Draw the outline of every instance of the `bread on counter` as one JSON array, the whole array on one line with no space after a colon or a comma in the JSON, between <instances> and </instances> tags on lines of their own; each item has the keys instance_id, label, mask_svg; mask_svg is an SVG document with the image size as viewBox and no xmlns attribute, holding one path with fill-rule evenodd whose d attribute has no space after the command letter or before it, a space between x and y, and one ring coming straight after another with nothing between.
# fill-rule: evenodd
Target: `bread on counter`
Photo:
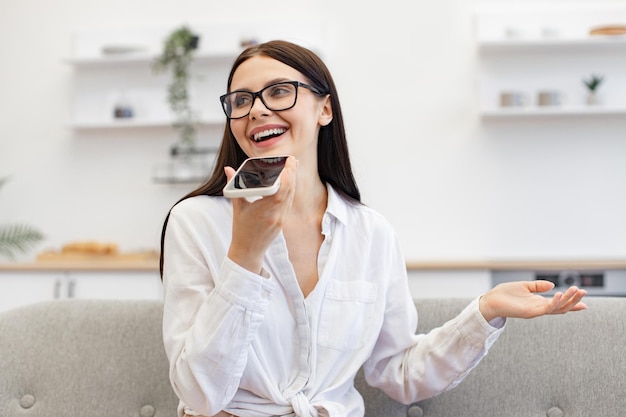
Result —
<instances>
[{"instance_id":1,"label":"bread on counter","mask_svg":"<svg viewBox=\"0 0 626 417\"><path fill-rule=\"evenodd\" d=\"M591 29L590 31L590 35L622 35L626 34L626 25L607 25L603 26L599 26Z\"/></svg>"},{"instance_id":2,"label":"bread on counter","mask_svg":"<svg viewBox=\"0 0 626 417\"><path fill-rule=\"evenodd\" d=\"M62 246L61 253L66 254L75 254L98 255L115 255L119 253L118 245L114 243L106 243L95 241L81 241L79 242L72 242Z\"/></svg>"}]
</instances>

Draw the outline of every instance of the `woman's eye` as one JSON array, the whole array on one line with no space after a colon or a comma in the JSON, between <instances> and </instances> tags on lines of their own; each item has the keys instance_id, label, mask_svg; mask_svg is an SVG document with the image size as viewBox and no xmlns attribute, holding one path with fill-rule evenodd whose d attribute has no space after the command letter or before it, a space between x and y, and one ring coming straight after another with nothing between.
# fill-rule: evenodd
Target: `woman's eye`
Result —
<instances>
[{"instance_id":1,"label":"woman's eye","mask_svg":"<svg viewBox=\"0 0 626 417\"><path fill-rule=\"evenodd\" d=\"M234 108L235 107L244 107L250 104L250 99L249 95L246 94L236 95L233 101Z\"/></svg>"},{"instance_id":2,"label":"woman's eye","mask_svg":"<svg viewBox=\"0 0 626 417\"><path fill-rule=\"evenodd\" d=\"M271 91L271 96L273 97L277 97L287 95L292 93L292 89L287 86L275 86Z\"/></svg>"}]
</instances>

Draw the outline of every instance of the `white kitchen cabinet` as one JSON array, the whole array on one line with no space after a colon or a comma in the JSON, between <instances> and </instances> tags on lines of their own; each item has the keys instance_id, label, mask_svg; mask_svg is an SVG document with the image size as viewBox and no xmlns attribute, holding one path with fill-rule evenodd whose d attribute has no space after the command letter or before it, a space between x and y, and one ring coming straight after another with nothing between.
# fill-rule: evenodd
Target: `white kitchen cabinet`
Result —
<instances>
[{"instance_id":1,"label":"white kitchen cabinet","mask_svg":"<svg viewBox=\"0 0 626 417\"><path fill-rule=\"evenodd\" d=\"M37 302L45 300L59 299L64 289L66 280L64 272L15 272L0 272L0 311L8 310L23 305Z\"/></svg>"},{"instance_id":2,"label":"white kitchen cabinet","mask_svg":"<svg viewBox=\"0 0 626 417\"><path fill-rule=\"evenodd\" d=\"M626 114L626 77L623 72L626 67L626 36L592 36L588 33L592 28L626 21L626 9L624 5L593 3L584 4L561 6L553 4L495 4L483 5L478 8L476 18L480 106L480 114L484 121L499 120L563 119L572 120L592 118L613 118L618 120ZM592 74L604 75L604 81L598 89L600 104L587 105L588 91L582 80L590 78ZM557 106L538 106L538 95L540 91L560 92L565 102ZM501 107L499 95L504 92L514 92L522 95L526 104L518 107Z\"/></svg>"},{"instance_id":3,"label":"white kitchen cabinet","mask_svg":"<svg viewBox=\"0 0 626 417\"><path fill-rule=\"evenodd\" d=\"M68 286L71 291L69 295L75 298L90 299L161 299L161 281L157 272L114 272L110 271L102 272L90 272L73 272L68 275Z\"/></svg>"},{"instance_id":4,"label":"white kitchen cabinet","mask_svg":"<svg viewBox=\"0 0 626 417\"><path fill-rule=\"evenodd\" d=\"M90 299L161 299L161 282L157 271L20 271L12 270L10 271L0 271L0 311L1 311L36 302L71 298Z\"/></svg>"}]
</instances>

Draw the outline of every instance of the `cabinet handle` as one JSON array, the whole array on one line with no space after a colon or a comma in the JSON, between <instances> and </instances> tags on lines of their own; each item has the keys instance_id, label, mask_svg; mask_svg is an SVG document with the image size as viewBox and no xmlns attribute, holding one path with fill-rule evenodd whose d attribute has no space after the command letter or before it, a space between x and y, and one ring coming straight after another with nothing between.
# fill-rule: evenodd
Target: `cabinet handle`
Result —
<instances>
[{"instance_id":1,"label":"cabinet handle","mask_svg":"<svg viewBox=\"0 0 626 417\"><path fill-rule=\"evenodd\" d=\"M76 282L74 279L71 279L68 284L68 297L70 298L74 298L75 294L75 290Z\"/></svg>"},{"instance_id":2,"label":"cabinet handle","mask_svg":"<svg viewBox=\"0 0 626 417\"><path fill-rule=\"evenodd\" d=\"M62 284L61 279L57 279L55 282L54 287L54 293L53 295L54 299L59 299L61 294L61 286Z\"/></svg>"}]
</instances>

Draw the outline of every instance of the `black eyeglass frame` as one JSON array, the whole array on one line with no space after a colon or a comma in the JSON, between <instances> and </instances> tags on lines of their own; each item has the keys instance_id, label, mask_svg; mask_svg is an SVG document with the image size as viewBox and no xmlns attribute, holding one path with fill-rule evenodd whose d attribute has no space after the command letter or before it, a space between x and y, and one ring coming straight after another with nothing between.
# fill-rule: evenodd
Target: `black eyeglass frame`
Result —
<instances>
[{"instance_id":1,"label":"black eyeglass frame","mask_svg":"<svg viewBox=\"0 0 626 417\"><path fill-rule=\"evenodd\" d=\"M282 81L271 84L256 92L252 92L245 90L236 90L220 96L220 101L222 105L222 109L229 120L233 120L243 118L248 116L254 106L254 103L257 97L258 97L266 108L271 111L282 111L291 109L297 104L299 86L305 88L317 95L326 95L315 87L299 81ZM290 107L279 109L272 109L265 101L262 96L263 92L269 88L283 84L290 84L296 87L294 102ZM237 93L242 93L242 92L251 94L252 98L249 110L246 114L238 117L230 117L226 108L226 98L231 95Z\"/></svg>"}]
</instances>

